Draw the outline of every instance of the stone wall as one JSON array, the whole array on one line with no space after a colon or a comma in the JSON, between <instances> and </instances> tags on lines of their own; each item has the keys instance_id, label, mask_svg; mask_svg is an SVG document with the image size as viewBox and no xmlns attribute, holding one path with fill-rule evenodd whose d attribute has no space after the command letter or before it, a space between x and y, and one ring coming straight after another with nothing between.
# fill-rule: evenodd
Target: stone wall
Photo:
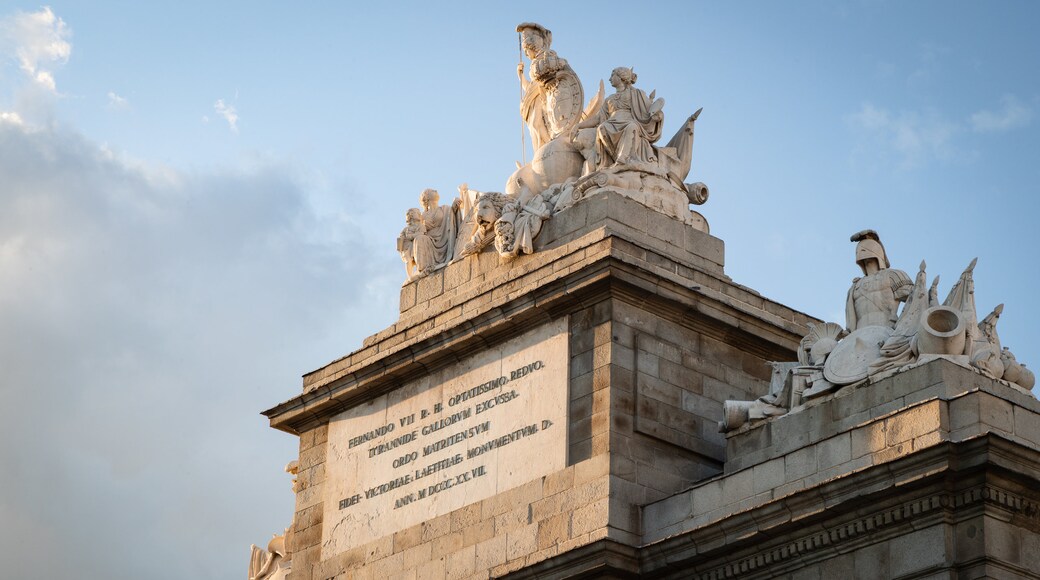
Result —
<instances>
[{"instance_id":1,"label":"stone wall","mask_svg":"<svg viewBox=\"0 0 1040 580\"><path fill-rule=\"evenodd\" d=\"M569 574L603 577L630 573L645 530L639 506L673 495L723 471L725 441L716 426L724 399L751 398L765 393L770 373L766 361L791 359L810 319L733 282L723 273L722 242L608 191L548 221L537 252L503 265L491 251L450 266L402 289L401 320L364 341L362 348L305 376L303 393L266 412L275 427L300 434L300 492L289 542L293 553L293 578L428 578L551 577L565 567ZM339 414L437 371L523 335L533 327L566 317L568 355L566 468L510 490L337 553L322 552L328 421Z\"/></svg>"}]
</instances>

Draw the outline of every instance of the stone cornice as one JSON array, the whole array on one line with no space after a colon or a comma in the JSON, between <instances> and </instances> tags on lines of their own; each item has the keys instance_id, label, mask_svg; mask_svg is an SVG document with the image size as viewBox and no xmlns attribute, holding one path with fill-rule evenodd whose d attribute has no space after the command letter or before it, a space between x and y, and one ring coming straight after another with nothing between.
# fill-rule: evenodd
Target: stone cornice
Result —
<instances>
[{"instance_id":1,"label":"stone cornice","mask_svg":"<svg viewBox=\"0 0 1040 580\"><path fill-rule=\"evenodd\" d=\"M500 280L488 280L468 294L452 297L451 316L411 317L370 338L363 349L308 375L304 393L264 412L275 428L296 434L355 404L381 394L413 378L460 359L476 349L514 337L540 321L546 321L610 297L638 303L652 301L656 310L684 325L767 358L791 357L811 318L772 303L723 278L687 268L684 276L678 263L628 240L632 233L618 233L622 228L605 226L559 248L532 255L529 262L502 269ZM567 258L579 253L582 260Z\"/></svg>"},{"instance_id":2,"label":"stone cornice","mask_svg":"<svg viewBox=\"0 0 1040 580\"><path fill-rule=\"evenodd\" d=\"M970 507L997 511L1018 520L1019 525L1040 533L1040 492L1036 480L1026 475L1040 470L1040 453L996 435L990 434L959 443L946 443L910 455L893 462L868 468L735 514L642 548L641 570L647 577L676 577L706 579L772 577L866 544L901 535L940 520L963 518L975 513ZM1003 458L1002 465L993 463L995 457Z\"/></svg>"}]
</instances>

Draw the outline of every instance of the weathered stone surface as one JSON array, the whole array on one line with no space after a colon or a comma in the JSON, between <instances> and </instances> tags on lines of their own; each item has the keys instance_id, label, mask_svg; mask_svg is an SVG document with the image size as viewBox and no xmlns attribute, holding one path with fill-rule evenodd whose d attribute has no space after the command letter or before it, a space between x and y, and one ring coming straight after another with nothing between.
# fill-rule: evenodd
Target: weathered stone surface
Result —
<instances>
[{"instance_id":1,"label":"weathered stone surface","mask_svg":"<svg viewBox=\"0 0 1040 580\"><path fill-rule=\"evenodd\" d=\"M566 453L565 437L553 435L567 423L567 319L561 319L497 347L475 354L463 364L431 374L336 416L330 423L328 444L329 466L324 498L326 530L322 545L326 557L361 544L367 538L389 534L424 521L423 537L444 535L427 529L441 522L447 529L452 526L446 515L454 509L509 490L565 467ZM466 515L471 524L477 517Z\"/></svg>"}]
</instances>

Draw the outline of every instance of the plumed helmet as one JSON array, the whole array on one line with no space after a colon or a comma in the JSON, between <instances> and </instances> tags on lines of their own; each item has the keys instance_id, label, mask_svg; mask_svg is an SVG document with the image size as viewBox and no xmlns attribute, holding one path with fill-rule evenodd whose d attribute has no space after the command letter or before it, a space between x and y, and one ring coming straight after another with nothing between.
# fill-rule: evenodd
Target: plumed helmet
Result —
<instances>
[{"instance_id":1,"label":"plumed helmet","mask_svg":"<svg viewBox=\"0 0 1040 580\"><path fill-rule=\"evenodd\" d=\"M873 230L868 229L858 232L851 236L850 241L857 242L855 258L856 263L865 268L864 264L870 259L876 259L882 268L889 268L890 264L883 245L880 240L878 234Z\"/></svg>"}]
</instances>

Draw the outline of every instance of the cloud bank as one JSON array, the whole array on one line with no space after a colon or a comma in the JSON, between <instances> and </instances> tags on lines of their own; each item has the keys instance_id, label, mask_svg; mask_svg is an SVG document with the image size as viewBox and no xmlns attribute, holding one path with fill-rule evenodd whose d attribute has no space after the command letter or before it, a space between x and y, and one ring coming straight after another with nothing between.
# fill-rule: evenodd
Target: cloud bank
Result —
<instances>
[{"instance_id":1,"label":"cloud bank","mask_svg":"<svg viewBox=\"0 0 1040 580\"><path fill-rule=\"evenodd\" d=\"M373 320L370 331L389 318L398 280L369 258L379 256L356 230L344 231L338 219L311 212L304 187L290 169L272 164L246 172L191 173L127 160L71 131L31 128L20 122L0 122L0 272L0 367L3 371L0 413L0 490L0 560L10 578L232 578L244 574L250 542L262 544L291 520L292 498L288 479L271 478L295 455L295 438L270 430L257 412L290 396L301 372L328 361L365 332L347 327L346 320ZM228 554L241 553L241 567L227 569ZM269 497L284 497L278 506L263 502Z\"/></svg>"}]
</instances>

